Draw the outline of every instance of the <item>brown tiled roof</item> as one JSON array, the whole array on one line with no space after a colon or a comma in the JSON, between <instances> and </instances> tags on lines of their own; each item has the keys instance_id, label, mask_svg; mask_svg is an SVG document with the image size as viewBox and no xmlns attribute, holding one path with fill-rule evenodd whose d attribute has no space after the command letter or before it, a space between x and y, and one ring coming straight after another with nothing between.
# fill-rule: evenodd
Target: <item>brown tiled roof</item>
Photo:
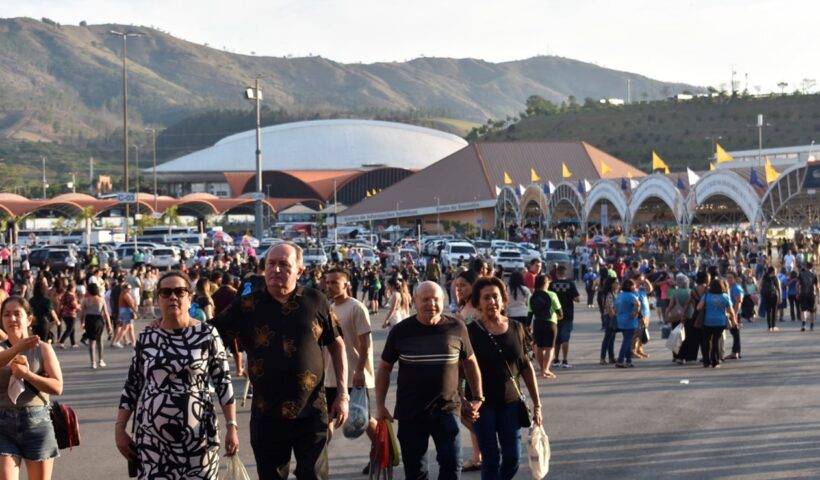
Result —
<instances>
[{"instance_id":1,"label":"brown tiled roof","mask_svg":"<svg viewBox=\"0 0 820 480\"><path fill-rule=\"evenodd\" d=\"M562 164L566 164L572 175L567 181L575 182L586 179L592 182L602 177L599 172L601 160L613 171L606 174L606 178L616 178L626 176L629 171L635 177L644 176L644 172L584 142L483 142L469 145L405 179L385 189L374 197L367 198L346 210L344 215L358 215L396 210L396 203L400 201L399 210L436 206L435 196L439 196L442 205L495 199L495 186L504 187L504 172L510 176L513 187L531 185L531 168L540 178L539 184L551 181L556 184L564 180L562 174Z\"/></svg>"}]
</instances>

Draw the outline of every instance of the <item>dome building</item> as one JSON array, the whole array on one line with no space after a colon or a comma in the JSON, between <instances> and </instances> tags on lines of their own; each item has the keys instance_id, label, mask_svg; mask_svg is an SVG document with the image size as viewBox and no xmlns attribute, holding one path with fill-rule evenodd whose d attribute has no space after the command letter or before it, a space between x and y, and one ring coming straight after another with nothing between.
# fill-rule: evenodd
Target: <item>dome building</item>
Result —
<instances>
[{"instance_id":1,"label":"dome building","mask_svg":"<svg viewBox=\"0 0 820 480\"><path fill-rule=\"evenodd\" d=\"M460 137L441 131L405 124L379 121L342 119L298 122L265 127L261 131L263 180L262 185L267 197L279 199L276 203L281 207L300 202L313 203L332 201L335 186L338 202L349 205L356 203L367 196L368 191L384 189L466 146L467 142ZM210 147L178 158L157 166L157 177L163 193L178 196L201 192L223 197L236 197L256 191L256 131L250 130L226 137Z\"/></svg>"}]
</instances>

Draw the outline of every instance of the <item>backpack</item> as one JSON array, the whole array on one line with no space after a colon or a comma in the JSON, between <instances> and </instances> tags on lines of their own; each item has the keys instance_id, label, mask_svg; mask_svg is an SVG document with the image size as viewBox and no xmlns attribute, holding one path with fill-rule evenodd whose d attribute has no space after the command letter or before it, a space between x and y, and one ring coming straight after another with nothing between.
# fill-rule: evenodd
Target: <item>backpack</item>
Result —
<instances>
[{"instance_id":1,"label":"backpack","mask_svg":"<svg viewBox=\"0 0 820 480\"><path fill-rule=\"evenodd\" d=\"M535 311L542 312L546 312L546 316L543 317L543 319L549 318L552 312L552 300L549 294L545 294L547 293L542 291L543 295L531 295L529 302L530 309L535 316Z\"/></svg>"},{"instance_id":2,"label":"backpack","mask_svg":"<svg viewBox=\"0 0 820 480\"><path fill-rule=\"evenodd\" d=\"M769 299L777 297L777 293L776 278L774 275L769 275L763 280L761 287L761 294L764 298Z\"/></svg>"},{"instance_id":3,"label":"backpack","mask_svg":"<svg viewBox=\"0 0 820 480\"><path fill-rule=\"evenodd\" d=\"M748 319L753 318L755 314L755 306L754 301L751 295L744 295L741 302L740 311L740 317Z\"/></svg>"}]
</instances>

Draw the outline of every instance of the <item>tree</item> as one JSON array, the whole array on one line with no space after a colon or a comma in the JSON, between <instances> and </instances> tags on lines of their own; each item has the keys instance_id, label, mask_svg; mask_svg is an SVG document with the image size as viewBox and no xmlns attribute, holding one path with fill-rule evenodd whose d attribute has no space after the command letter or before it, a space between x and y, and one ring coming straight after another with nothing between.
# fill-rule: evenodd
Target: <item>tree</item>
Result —
<instances>
[{"instance_id":1,"label":"tree","mask_svg":"<svg viewBox=\"0 0 820 480\"><path fill-rule=\"evenodd\" d=\"M782 95L786 94L784 92L785 88L789 86L788 82L782 81L777 84L777 85L781 90L781 95Z\"/></svg>"},{"instance_id":2,"label":"tree","mask_svg":"<svg viewBox=\"0 0 820 480\"><path fill-rule=\"evenodd\" d=\"M811 78L804 78L801 82L802 90L804 94L808 94L812 88L816 85L816 80Z\"/></svg>"},{"instance_id":3,"label":"tree","mask_svg":"<svg viewBox=\"0 0 820 480\"><path fill-rule=\"evenodd\" d=\"M558 112L558 106L538 95L530 95L526 101L526 111L527 115L550 115Z\"/></svg>"},{"instance_id":4,"label":"tree","mask_svg":"<svg viewBox=\"0 0 820 480\"><path fill-rule=\"evenodd\" d=\"M171 234L171 230L172 226L179 225L181 224L181 220L178 211L178 206L171 206L164 212L163 217L164 222L169 225L169 235Z\"/></svg>"},{"instance_id":5,"label":"tree","mask_svg":"<svg viewBox=\"0 0 820 480\"><path fill-rule=\"evenodd\" d=\"M86 253L90 255L91 235L92 223L95 216L92 206L87 206L82 209L80 213L75 219L75 223L83 222L85 226L85 233Z\"/></svg>"}]
</instances>

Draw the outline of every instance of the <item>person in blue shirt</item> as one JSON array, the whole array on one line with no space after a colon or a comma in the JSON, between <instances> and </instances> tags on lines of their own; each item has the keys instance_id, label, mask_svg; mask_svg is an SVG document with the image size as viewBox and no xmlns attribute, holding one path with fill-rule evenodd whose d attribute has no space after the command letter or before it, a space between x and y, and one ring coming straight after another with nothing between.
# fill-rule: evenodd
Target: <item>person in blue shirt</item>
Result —
<instances>
[{"instance_id":1,"label":"person in blue shirt","mask_svg":"<svg viewBox=\"0 0 820 480\"><path fill-rule=\"evenodd\" d=\"M623 338L616 365L617 368L623 368L632 367L632 339L639 323L638 319L641 309L640 301L635 292L635 281L628 279L623 282L622 291L618 296L616 300L616 314L618 329L622 332Z\"/></svg>"},{"instance_id":2,"label":"person in blue shirt","mask_svg":"<svg viewBox=\"0 0 820 480\"><path fill-rule=\"evenodd\" d=\"M720 353L720 342L723 331L727 326L734 328L737 324L726 284L721 279L713 279L709 285L709 289L698 304L697 309L704 311L703 327L705 336L704 345L705 349L703 361L704 367L718 368L721 362Z\"/></svg>"},{"instance_id":3,"label":"person in blue shirt","mask_svg":"<svg viewBox=\"0 0 820 480\"><path fill-rule=\"evenodd\" d=\"M639 324L633 339L633 356L640 358L647 358L650 356L643 350L644 340L644 335L646 330L649 326L649 322L651 318L651 314L648 296L653 290L651 283L647 280L644 273L640 273L635 280L636 286L636 292L641 306L640 311Z\"/></svg>"},{"instance_id":4,"label":"person in blue shirt","mask_svg":"<svg viewBox=\"0 0 820 480\"><path fill-rule=\"evenodd\" d=\"M786 272L786 269L782 267L778 274L778 278L780 282L781 288L781 300L778 306L778 312L779 322L783 322L785 309L787 305L788 293L788 284L789 278Z\"/></svg>"},{"instance_id":5,"label":"person in blue shirt","mask_svg":"<svg viewBox=\"0 0 820 480\"><path fill-rule=\"evenodd\" d=\"M730 332L733 338L732 353L724 358L727 359L741 359L740 324L740 315L741 307L745 293L743 287L737 283L737 278L735 273L730 271L726 274L726 278L729 288L729 295L736 320L738 319L735 326L730 327Z\"/></svg>"}]
</instances>

